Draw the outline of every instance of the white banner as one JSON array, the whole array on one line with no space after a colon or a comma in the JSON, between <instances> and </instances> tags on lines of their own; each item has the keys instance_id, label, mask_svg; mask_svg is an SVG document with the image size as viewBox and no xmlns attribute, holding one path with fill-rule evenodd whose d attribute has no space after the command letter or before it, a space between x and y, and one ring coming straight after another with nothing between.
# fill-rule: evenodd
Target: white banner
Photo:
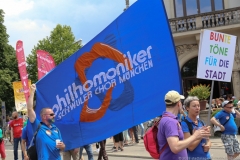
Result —
<instances>
[{"instance_id":1,"label":"white banner","mask_svg":"<svg viewBox=\"0 0 240 160\"><path fill-rule=\"evenodd\" d=\"M231 35L223 33L213 31L209 30L203 30L201 34L199 46L198 64L197 73L197 78L210 80L219 81L231 82L232 69L233 67L235 51L236 40L236 36Z\"/></svg>"}]
</instances>

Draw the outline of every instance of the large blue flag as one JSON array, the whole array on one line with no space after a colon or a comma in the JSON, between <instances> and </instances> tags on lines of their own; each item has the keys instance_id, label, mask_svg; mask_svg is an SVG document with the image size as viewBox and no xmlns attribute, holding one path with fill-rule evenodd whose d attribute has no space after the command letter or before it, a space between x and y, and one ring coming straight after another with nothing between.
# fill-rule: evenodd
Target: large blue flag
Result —
<instances>
[{"instance_id":1,"label":"large blue flag","mask_svg":"<svg viewBox=\"0 0 240 160\"><path fill-rule=\"evenodd\" d=\"M58 66L46 76L37 83L36 99L37 103L36 111L39 119L40 110L44 107L51 107L56 114L55 123L60 130L67 150L75 148L84 145L100 141L147 120L162 114L165 109L164 96L169 90L176 90L181 92L181 88L179 66L174 44L169 26L168 20L162 0L139 0L134 4L87 44Z\"/></svg>"}]
</instances>

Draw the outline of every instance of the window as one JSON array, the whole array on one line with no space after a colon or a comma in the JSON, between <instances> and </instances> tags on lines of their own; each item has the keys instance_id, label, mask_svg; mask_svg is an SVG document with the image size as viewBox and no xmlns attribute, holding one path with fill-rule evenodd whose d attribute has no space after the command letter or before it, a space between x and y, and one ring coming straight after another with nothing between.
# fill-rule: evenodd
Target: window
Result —
<instances>
[{"instance_id":1,"label":"window","mask_svg":"<svg viewBox=\"0 0 240 160\"><path fill-rule=\"evenodd\" d=\"M186 2L186 11L187 15L191 15L198 14L198 12L197 1L195 0L185 0Z\"/></svg>"},{"instance_id":2,"label":"window","mask_svg":"<svg viewBox=\"0 0 240 160\"><path fill-rule=\"evenodd\" d=\"M214 0L215 11L222 10L224 9L223 4L222 2L221 4L222 0Z\"/></svg>"},{"instance_id":3,"label":"window","mask_svg":"<svg viewBox=\"0 0 240 160\"><path fill-rule=\"evenodd\" d=\"M183 15L183 5L182 0L175 0L175 11L177 12L175 12L177 16L175 17L183 17L184 13Z\"/></svg>"},{"instance_id":4,"label":"window","mask_svg":"<svg viewBox=\"0 0 240 160\"><path fill-rule=\"evenodd\" d=\"M181 17L186 16L203 13L215 11L219 10L223 10L224 8L224 0L174 0L175 13L175 17Z\"/></svg>"},{"instance_id":5,"label":"window","mask_svg":"<svg viewBox=\"0 0 240 160\"><path fill-rule=\"evenodd\" d=\"M201 0L200 3L200 9L201 13L210 12L212 11L211 0Z\"/></svg>"}]
</instances>

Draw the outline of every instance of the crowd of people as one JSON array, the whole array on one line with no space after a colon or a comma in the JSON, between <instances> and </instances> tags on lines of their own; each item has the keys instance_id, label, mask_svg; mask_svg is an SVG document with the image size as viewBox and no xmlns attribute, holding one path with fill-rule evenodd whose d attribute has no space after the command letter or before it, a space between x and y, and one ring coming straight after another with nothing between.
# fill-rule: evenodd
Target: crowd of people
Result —
<instances>
[{"instance_id":1,"label":"crowd of people","mask_svg":"<svg viewBox=\"0 0 240 160\"><path fill-rule=\"evenodd\" d=\"M200 105L198 97L190 96L186 98L175 91L169 91L165 96L166 111L162 115L162 117L158 127L158 134L157 136L160 153L161 151L160 159L181 159L192 160L197 158L201 159L210 160L211 158L209 151L211 147L210 131L211 127L206 125L199 117L200 111ZM27 110L28 120L21 118L17 112L12 112L12 120L8 122L9 129L4 133L10 132L11 137L10 141L13 145L14 153L14 160L18 160L18 147L21 143L22 153L22 159L29 160L27 150L35 141L38 154L38 159L52 159L56 160L61 159L61 151L64 160L83 160L83 149L85 149L88 156L88 160L94 160L93 153L92 144L87 145L70 150L65 150L65 145L61 136L60 130L53 124L55 115L51 108L43 108L40 113L41 120L37 119L33 106L34 96L36 88L34 83L31 87L30 97L27 103ZM211 121L214 125L219 127L222 133L221 138L225 148L225 151L229 160L237 157L240 153L239 142L236 135L238 131L234 118L240 118L240 113L233 108L236 107L240 104L232 95L227 95L224 99L223 97L214 99L211 107L213 111L220 109L220 111L212 117ZM145 132L143 123L112 136L113 143L112 152L120 152L124 151L124 146L139 142L140 138L143 139ZM96 143L96 147L98 154L98 160L108 160L108 156L106 150L106 139ZM0 128L0 152L2 160L5 160L6 156L4 144L1 140L4 134ZM139 128L141 133L139 139L138 134Z\"/></svg>"},{"instance_id":2,"label":"crowd of people","mask_svg":"<svg viewBox=\"0 0 240 160\"><path fill-rule=\"evenodd\" d=\"M26 119L19 116L18 112L14 111L11 117L8 117L7 125L7 129L5 133L5 137L9 134L10 139L9 142L12 143L13 147L14 160L19 160L18 153L19 144L21 145L22 153L22 160L29 160L27 149L34 144L34 140L36 142L36 146L38 153L38 159L52 159L56 160L61 158L60 152L62 152L63 160L70 160L71 158L74 160L83 160L83 149L85 149L88 156L88 160L94 160L93 153L92 144L87 145L77 148L70 150L65 150L65 145L62 139L61 134L57 127L53 124L55 115L51 108L43 108L40 114L41 120L36 119L36 114L33 108L34 100L34 96L36 88L34 83L31 87L31 93L27 105L27 114ZM143 123L138 126L135 126L115 135L111 137L114 144L112 148L112 152L123 151L124 146L133 144L134 143L139 143L138 131L138 127L141 129L141 139L143 139L144 131L145 133ZM108 158L105 147L106 143L106 139L96 143L96 147L98 154L98 160L108 160ZM0 152L2 160L5 160L6 156L4 142L0 142ZM3 139L4 135L3 131L0 128L0 140ZM56 146L56 140L60 140L59 141ZM36 131L36 137L34 135Z\"/></svg>"},{"instance_id":3,"label":"crowd of people","mask_svg":"<svg viewBox=\"0 0 240 160\"><path fill-rule=\"evenodd\" d=\"M184 100L180 100L185 98L175 91L170 91L165 95L166 110L167 111L163 113L162 118L159 124L157 140L158 138L159 149L161 152L160 159L180 159L193 160L198 159L211 160L211 155L210 157L209 151L211 147L210 132L211 127L206 125L199 117L200 111L200 105L198 97L189 96ZM236 108L238 103L239 102L234 101L234 97L227 95L226 98L222 98L216 99L212 105L213 110L218 108L220 109L218 113L214 115L211 119L212 124L218 126L221 132L221 139L225 148L225 152L228 160L232 160L236 158L240 153L239 142L237 136L238 128L234 120L236 118L240 118L240 114Z\"/></svg>"},{"instance_id":4,"label":"crowd of people","mask_svg":"<svg viewBox=\"0 0 240 160\"><path fill-rule=\"evenodd\" d=\"M233 102L233 106L239 108L240 106L240 98L237 100L235 96L232 96L232 94L227 94L229 95L225 95L219 98L213 99L212 98L211 107L213 111L214 111L218 109L221 109L222 107L222 103L226 100L231 101Z\"/></svg>"}]
</instances>

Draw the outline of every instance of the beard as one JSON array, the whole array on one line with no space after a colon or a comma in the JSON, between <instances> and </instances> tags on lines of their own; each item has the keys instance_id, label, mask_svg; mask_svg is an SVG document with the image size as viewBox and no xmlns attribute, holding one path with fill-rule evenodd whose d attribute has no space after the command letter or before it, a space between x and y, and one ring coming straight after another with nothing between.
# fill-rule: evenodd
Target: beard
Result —
<instances>
[{"instance_id":1,"label":"beard","mask_svg":"<svg viewBox=\"0 0 240 160\"><path fill-rule=\"evenodd\" d=\"M55 122L55 119L53 118L49 118L47 121L51 124Z\"/></svg>"}]
</instances>

